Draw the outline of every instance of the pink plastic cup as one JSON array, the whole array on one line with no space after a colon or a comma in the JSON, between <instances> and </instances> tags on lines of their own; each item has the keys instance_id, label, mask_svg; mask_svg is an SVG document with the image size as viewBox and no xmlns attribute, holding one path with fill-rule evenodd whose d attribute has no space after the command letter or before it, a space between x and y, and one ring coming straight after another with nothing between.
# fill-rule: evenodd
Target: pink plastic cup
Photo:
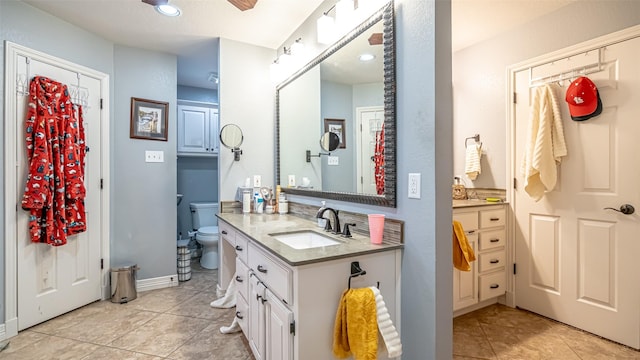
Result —
<instances>
[{"instance_id":1,"label":"pink plastic cup","mask_svg":"<svg viewBox=\"0 0 640 360\"><path fill-rule=\"evenodd\" d=\"M369 230L370 238L372 244L382 244L383 237L385 214L369 214L368 216Z\"/></svg>"}]
</instances>

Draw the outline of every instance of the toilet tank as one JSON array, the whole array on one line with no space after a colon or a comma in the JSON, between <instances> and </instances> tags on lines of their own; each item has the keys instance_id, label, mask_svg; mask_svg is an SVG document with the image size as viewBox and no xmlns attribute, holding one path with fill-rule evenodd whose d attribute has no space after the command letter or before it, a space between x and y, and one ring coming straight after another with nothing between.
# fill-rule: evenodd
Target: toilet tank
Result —
<instances>
[{"instance_id":1,"label":"toilet tank","mask_svg":"<svg viewBox=\"0 0 640 360\"><path fill-rule=\"evenodd\" d=\"M198 229L202 227L209 226L217 226L217 219L216 215L218 212L218 202L191 202L190 205L192 224L193 229Z\"/></svg>"}]
</instances>

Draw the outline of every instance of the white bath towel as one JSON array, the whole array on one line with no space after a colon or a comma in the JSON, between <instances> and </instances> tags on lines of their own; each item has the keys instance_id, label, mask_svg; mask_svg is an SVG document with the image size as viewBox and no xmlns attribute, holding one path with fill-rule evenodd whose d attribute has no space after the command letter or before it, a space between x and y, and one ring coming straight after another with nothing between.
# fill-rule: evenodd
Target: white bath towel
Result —
<instances>
[{"instance_id":1,"label":"white bath towel","mask_svg":"<svg viewBox=\"0 0 640 360\"><path fill-rule=\"evenodd\" d=\"M211 302L209 306L216 308L230 308L236 306L236 283L235 279L237 275L235 273L231 280L223 297L217 299Z\"/></svg>"},{"instance_id":2,"label":"white bath towel","mask_svg":"<svg viewBox=\"0 0 640 360\"><path fill-rule=\"evenodd\" d=\"M545 191L550 191L555 187L557 180L557 167L561 162L561 157L568 155L564 135L561 113L552 86L544 85L535 89L535 91L530 109L529 128L526 149L521 168L521 173L525 180L524 189L533 200L538 201L544 196Z\"/></svg>"},{"instance_id":3,"label":"white bath towel","mask_svg":"<svg viewBox=\"0 0 640 360\"><path fill-rule=\"evenodd\" d=\"M375 297L377 310L377 315L378 329L383 339L389 358L394 358L399 357L402 353L402 346L399 335L391 320L388 310L381 294L378 288L374 286L370 287L373 292Z\"/></svg>"},{"instance_id":4,"label":"white bath towel","mask_svg":"<svg viewBox=\"0 0 640 360\"><path fill-rule=\"evenodd\" d=\"M482 148L480 144L473 144L466 147L465 164L465 173L471 180L475 180L481 172L481 166L480 162L482 154Z\"/></svg>"}]
</instances>

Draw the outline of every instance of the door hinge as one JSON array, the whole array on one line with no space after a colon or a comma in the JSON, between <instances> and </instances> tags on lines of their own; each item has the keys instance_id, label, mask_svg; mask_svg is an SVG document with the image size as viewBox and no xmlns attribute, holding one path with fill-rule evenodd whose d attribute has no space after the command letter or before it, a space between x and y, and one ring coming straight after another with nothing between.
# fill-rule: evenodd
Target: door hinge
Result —
<instances>
[{"instance_id":1,"label":"door hinge","mask_svg":"<svg viewBox=\"0 0 640 360\"><path fill-rule=\"evenodd\" d=\"M517 189L517 179L515 178L513 178L513 189Z\"/></svg>"},{"instance_id":2,"label":"door hinge","mask_svg":"<svg viewBox=\"0 0 640 360\"><path fill-rule=\"evenodd\" d=\"M295 320L290 323L290 333L294 335L295 337Z\"/></svg>"},{"instance_id":3,"label":"door hinge","mask_svg":"<svg viewBox=\"0 0 640 360\"><path fill-rule=\"evenodd\" d=\"M104 269L104 260L102 257L100 260L100 269Z\"/></svg>"},{"instance_id":4,"label":"door hinge","mask_svg":"<svg viewBox=\"0 0 640 360\"><path fill-rule=\"evenodd\" d=\"M101 97L100 102L100 109L103 109L103 100Z\"/></svg>"},{"instance_id":5,"label":"door hinge","mask_svg":"<svg viewBox=\"0 0 640 360\"><path fill-rule=\"evenodd\" d=\"M101 177L100 182L100 189L103 189L103 180Z\"/></svg>"},{"instance_id":6,"label":"door hinge","mask_svg":"<svg viewBox=\"0 0 640 360\"><path fill-rule=\"evenodd\" d=\"M514 275L517 274L517 270L516 263L513 263L513 273Z\"/></svg>"},{"instance_id":7,"label":"door hinge","mask_svg":"<svg viewBox=\"0 0 640 360\"><path fill-rule=\"evenodd\" d=\"M517 93L515 92L513 92L513 103L516 104L517 104Z\"/></svg>"}]
</instances>

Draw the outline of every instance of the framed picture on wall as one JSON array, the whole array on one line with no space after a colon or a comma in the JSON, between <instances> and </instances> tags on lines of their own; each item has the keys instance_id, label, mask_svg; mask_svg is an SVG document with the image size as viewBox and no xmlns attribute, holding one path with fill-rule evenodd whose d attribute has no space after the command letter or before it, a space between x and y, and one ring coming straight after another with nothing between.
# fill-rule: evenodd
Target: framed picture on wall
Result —
<instances>
[{"instance_id":1,"label":"framed picture on wall","mask_svg":"<svg viewBox=\"0 0 640 360\"><path fill-rule=\"evenodd\" d=\"M169 103L132 97L131 100L131 111L130 138L152 140L167 141L168 136L167 132Z\"/></svg>"},{"instance_id":2,"label":"framed picture on wall","mask_svg":"<svg viewBox=\"0 0 640 360\"><path fill-rule=\"evenodd\" d=\"M340 142L339 148L346 149L346 138L345 119L334 119L324 118L324 132L332 132L339 136Z\"/></svg>"}]
</instances>

